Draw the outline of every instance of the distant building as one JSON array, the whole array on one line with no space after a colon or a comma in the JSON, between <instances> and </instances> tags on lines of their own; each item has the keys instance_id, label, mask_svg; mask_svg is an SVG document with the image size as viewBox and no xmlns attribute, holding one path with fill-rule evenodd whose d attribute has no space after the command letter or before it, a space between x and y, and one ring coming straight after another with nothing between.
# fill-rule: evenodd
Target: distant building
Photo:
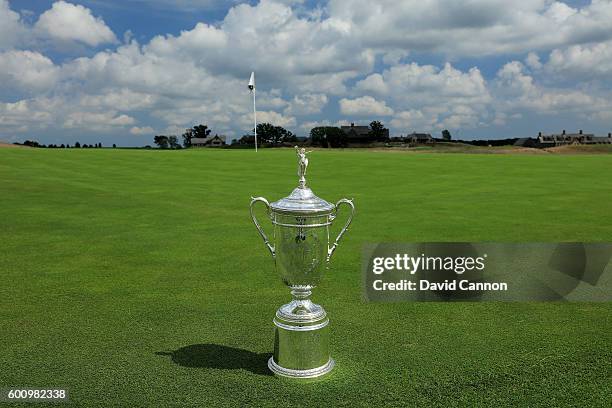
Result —
<instances>
[{"instance_id":1,"label":"distant building","mask_svg":"<svg viewBox=\"0 0 612 408\"><path fill-rule=\"evenodd\" d=\"M220 147L226 144L226 135L214 135L216 136L211 136L204 138L191 138L191 145L194 147Z\"/></svg>"},{"instance_id":2,"label":"distant building","mask_svg":"<svg viewBox=\"0 0 612 408\"><path fill-rule=\"evenodd\" d=\"M222 135L215 135L214 137L210 138L208 138L207 145L210 147L220 147L226 144L226 136Z\"/></svg>"},{"instance_id":3,"label":"distant building","mask_svg":"<svg viewBox=\"0 0 612 408\"><path fill-rule=\"evenodd\" d=\"M356 125L352 122L350 126L340 126L341 130L347 135L348 143L369 143L373 140L369 126ZM381 138L385 139L389 139L389 130L386 128L382 130Z\"/></svg>"},{"instance_id":4,"label":"distant building","mask_svg":"<svg viewBox=\"0 0 612 408\"><path fill-rule=\"evenodd\" d=\"M434 139L432 138L431 134L425 133L418 133L414 132L412 133L407 135L406 138L409 143L418 144L430 144L434 143Z\"/></svg>"},{"instance_id":5,"label":"distant building","mask_svg":"<svg viewBox=\"0 0 612 408\"><path fill-rule=\"evenodd\" d=\"M201 147L205 146L207 138L192 138L191 141L191 145L194 147Z\"/></svg>"},{"instance_id":6,"label":"distant building","mask_svg":"<svg viewBox=\"0 0 612 408\"><path fill-rule=\"evenodd\" d=\"M341 126L341 130L347 135L349 143L368 143L370 140L370 130L369 126L357 126L353 123L349 126Z\"/></svg>"},{"instance_id":7,"label":"distant building","mask_svg":"<svg viewBox=\"0 0 612 408\"><path fill-rule=\"evenodd\" d=\"M612 143L612 134L608 133L608 137L600 137L585 133L581 130L577 133L567 133L564 129L561 134L543 135L540 131L538 134L538 141L543 147L550 146L556 146L572 144L608 144Z\"/></svg>"}]
</instances>

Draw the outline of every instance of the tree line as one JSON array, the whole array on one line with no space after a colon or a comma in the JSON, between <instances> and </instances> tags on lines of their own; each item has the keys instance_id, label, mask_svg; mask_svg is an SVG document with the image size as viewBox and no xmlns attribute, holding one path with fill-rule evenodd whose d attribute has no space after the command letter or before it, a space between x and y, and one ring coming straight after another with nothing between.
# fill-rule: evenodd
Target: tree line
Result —
<instances>
[{"instance_id":1,"label":"tree line","mask_svg":"<svg viewBox=\"0 0 612 408\"><path fill-rule=\"evenodd\" d=\"M210 138L211 130L206 124L200 124L186 130L181 136L182 144L176 135L155 135L153 141L160 149L175 149L188 148L192 146L192 139L196 138L203 139ZM348 147L350 136L339 127L333 126L321 126L312 128L309 135L309 145L329 148ZM257 127L257 133L258 143L262 146L276 147L281 146L291 146L299 140L296 135L281 126L277 126L270 123L259 123ZM389 132L381 121L373 121L369 124L367 136L360 135L360 143L376 143L394 141L402 138L389 138ZM51 144L45 145L33 140L26 140L23 145L32 147L55 148L103 148L102 143L88 144L81 145L78 141L72 146L68 144ZM233 141L232 145L245 146L253 146L255 142L254 133L243 135L240 139ZM442 140L447 141L451 140L450 132L445 129L442 133ZM116 143L111 146L116 149Z\"/></svg>"},{"instance_id":2,"label":"tree line","mask_svg":"<svg viewBox=\"0 0 612 408\"><path fill-rule=\"evenodd\" d=\"M173 149L188 148L192 146L192 139L197 138L205 139L211 135L211 130L207 125L201 124L188 129L181 135L182 139L182 145L180 144L177 136L173 135L158 135L154 136L154 142L160 149ZM270 123L261 123L257 125L257 131L258 143L271 146L279 146L285 143L295 143L298 139L292 132L280 126L276 126ZM255 145L254 134L247 134L236 141L236 144L243 145Z\"/></svg>"},{"instance_id":3,"label":"tree line","mask_svg":"<svg viewBox=\"0 0 612 408\"><path fill-rule=\"evenodd\" d=\"M331 126L322 126L311 129L310 134L311 144L314 146L318 146L328 148L339 148L348 146L349 140L349 135L339 127ZM368 143L385 142L389 140L388 131L381 121L373 121L368 126L369 130L367 136L362 138L362 143Z\"/></svg>"},{"instance_id":4,"label":"tree line","mask_svg":"<svg viewBox=\"0 0 612 408\"><path fill-rule=\"evenodd\" d=\"M257 125L257 140L260 145L275 147L293 144L299 140L295 134L281 126L277 126L270 123L261 123ZM192 139L197 138L205 139L211 135L211 130L207 125L201 124L186 130L182 135L182 145L180 144L177 136L155 135L154 142L160 149L173 149L188 148L192 146ZM349 137L340 127L326 126L312 128L310 132L310 138L312 146L331 147L346 147L349 141ZM369 126L369 130L368 137L364 139L364 142L383 142L388 141L388 131L380 121L372 121ZM243 135L240 139L235 140L233 144L245 146L253 146L255 143L255 137L253 133Z\"/></svg>"},{"instance_id":5,"label":"tree line","mask_svg":"<svg viewBox=\"0 0 612 408\"><path fill-rule=\"evenodd\" d=\"M32 147L43 148L101 148L104 146L100 142L92 144L81 144L77 141L72 147L69 143L63 144L42 144L37 141L33 140L25 140L21 145ZM112 146L114 148L118 147L114 143ZM17 145L20 145L20 143L13 143Z\"/></svg>"}]
</instances>

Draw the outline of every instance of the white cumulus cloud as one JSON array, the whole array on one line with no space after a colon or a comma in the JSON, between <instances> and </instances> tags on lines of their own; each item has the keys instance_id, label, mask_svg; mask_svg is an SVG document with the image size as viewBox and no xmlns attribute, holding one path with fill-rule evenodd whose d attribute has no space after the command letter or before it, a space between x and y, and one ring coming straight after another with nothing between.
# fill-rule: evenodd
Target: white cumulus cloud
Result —
<instances>
[{"instance_id":1,"label":"white cumulus cloud","mask_svg":"<svg viewBox=\"0 0 612 408\"><path fill-rule=\"evenodd\" d=\"M352 99L342 98L339 102L340 110L343 115L362 116L368 117L371 116L386 116L394 114L393 109L392 109L386 105L385 101L380 101L370 96L365 96Z\"/></svg>"},{"instance_id":2,"label":"white cumulus cloud","mask_svg":"<svg viewBox=\"0 0 612 408\"><path fill-rule=\"evenodd\" d=\"M257 115L258 123L270 123L277 126L281 126L287 128L292 128L296 126L296 121L295 117L291 116L286 116L280 113L273 111L257 111ZM252 127L252 116L248 115L243 116L243 122L246 126L247 122Z\"/></svg>"},{"instance_id":3,"label":"white cumulus cloud","mask_svg":"<svg viewBox=\"0 0 612 408\"><path fill-rule=\"evenodd\" d=\"M80 5L73 4L63 1L57 1L52 6L52 8L44 12L39 18L35 26L37 30L53 38L66 41L76 41L84 43L91 46L96 46L100 44L117 42L117 40L114 34L101 18L93 16L90 9Z\"/></svg>"},{"instance_id":4,"label":"white cumulus cloud","mask_svg":"<svg viewBox=\"0 0 612 408\"><path fill-rule=\"evenodd\" d=\"M131 125L135 123L135 119L125 114L119 114L115 111L108 111L106 112L74 112L69 114L63 125L66 128L84 128L82 129L90 128L94 130L102 130L110 127Z\"/></svg>"},{"instance_id":5,"label":"white cumulus cloud","mask_svg":"<svg viewBox=\"0 0 612 408\"><path fill-rule=\"evenodd\" d=\"M612 111L612 101L609 97L603 96L596 92L590 92L585 90L547 87L537 82L535 78L526 72L525 66L520 61L512 61L507 63L498 71L495 85L497 98L496 105L501 112L520 112L527 111L550 115L561 115L574 114L584 119L588 117L597 118L605 117L602 113Z\"/></svg>"},{"instance_id":6,"label":"white cumulus cloud","mask_svg":"<svg viewBox=\"0 0 612 408\"><path fill-rule=\"evenodd\" d=\"M586 43L597 40L612 38L612 5L608 0L595 1L578 9L561 2L546 0L472 0L468 1L422 0L381 0L374 2L367 0L330 0L327 10L331 17L346 24L354 37L359 39L364 46L390 51L395 50L427 52L442 52L449 55L460 56L498 55L506 53L517 53L552 48L573 43Z\"/></svg>"},{"instance_id":7,"label":"white cumulus cloud","mask_svg":"<svg viewBox=\"0 0 612 408\"><path fill-rule=\"evenodd\" d=\"M575 45L567 47L563 49L555 49L550 53L549 60L546 66L547 71L551 73L560 75L573 80L584 78L610 79L612 75L612 41L586 45Z\"/></svg>"},{"instance_id":8,"label":"white cumulus cloud","mask_svg":"<svg viewBox=\"0 0 612 408\"><path fill-rule=\"evenodd\" d=\"M358 93L365 92L372 93L388 101L391 107L395 108L391 123L392 128L399 133L428 130L435 128L476 127L489 113L489 104L492 99L487 84L478 68L471 68L466 72L456 69L448 62L441 68L431 65L420 65L416 63L397 64L379 73L373 73L355 84L354 91Z\"/></svg>"},{"instance_id":9,"label":"white cumulus cloud","mask_svg":"<svg viewBox=\"0 0 612 408\"><path fill-rule=\"evenodd\" d=\"M42 92L47 90L54 86L59 79L60 69L47 57L37 52L27 51L10 50L5 52L0 52L0 89L6 89L21 90L27 92Z\"/></svg>"},{"instance_id":10,"label":"white cumulus cloud","mask_svg":"<svg viewBox=\"0 0 612 408\"><path fill-rule=\"evenodd\" d=\"M10 48L22 42L23 37L26 33L26 28L22 22L19 13L11 10L7 0L0 0L0 50Z\"/></svg>"},{"instance_id":11,"label":"white cumulus cloud","mask_svg":"<svg viewBox=\"0 0 612 408\"><path fill-rule=\"evenodd\" d=\"M291 101L290 104L285 111L286 114L291 115L293 114L298 115L305 115L318 113L322 111L322 110L328 102L328 97L324 94L312 94L308 93L301 95L295 95Z\"/></svg>"}]
</instances>

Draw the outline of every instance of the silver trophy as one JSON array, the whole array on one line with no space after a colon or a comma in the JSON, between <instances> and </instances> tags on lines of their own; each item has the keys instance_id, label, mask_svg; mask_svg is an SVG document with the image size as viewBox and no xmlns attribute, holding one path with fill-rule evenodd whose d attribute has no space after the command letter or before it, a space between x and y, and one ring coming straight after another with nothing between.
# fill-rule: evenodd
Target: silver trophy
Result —
<instances>
[{"instance_id":1,"label":"silver trophy","mask_svg":"<svg viewBox=\"0 0 612 408\"><path fill-rule=\"evenodd\" d=\"M341 199L334 205L316 196L306 184L306 173L308 161L306 149L297 147L299 184L290 195L270 204L264 197L252 198L250 205L251 216L256 227L275 261L276 268L284 283L291 288L293 300L279 308L273 321L275 326L275 340L274 353L268 362L269 369L279 375L297 378L311 378L323 375L332 370L334 362L329 353L329 320L324 309L310 300L311 290L319 284L324 270L328 268L329 262L340 240L349 227L355 211L352 200ZM253 211L256 202L262 202L266 207L268 215L274 227L273 244L268 238L257 220ZM351 210L348 220L330 247L330 227L336 217L338 209L343 204L349 206Z\"/></svg>"}]
</instances>

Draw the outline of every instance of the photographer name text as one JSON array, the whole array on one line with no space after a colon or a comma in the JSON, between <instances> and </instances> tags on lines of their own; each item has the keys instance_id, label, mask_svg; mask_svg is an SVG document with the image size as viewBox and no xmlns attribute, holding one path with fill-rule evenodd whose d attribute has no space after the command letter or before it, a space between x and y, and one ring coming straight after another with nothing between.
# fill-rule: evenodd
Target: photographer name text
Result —
<instances>
[{"instance_id":1,"label":"photographer name text","mask_svg":"<svg viewBox=\"0 0 612 408\"><path fill-rule=\"evenodd\" d=\"M372 288L376 291L507 291L509 285L505 282L484 282L479 279L474 280L464 279L447 279L441 280L439 273L454 272L458 277L467 272L479 273L485 271L487 254L478 257L428 256L424 254L417 256L412 256L408 254L397 254L390 257L376 257L372 259L371 273L378 276L390 271L402 271L413 275L419 272L432 274L432 279L401 279L393 282L389 282L382 279L376 279L372 281Z\"/></svg>"},{"instance_id":2,"label":"photographer name text","mask_svg":"<svg viewBox=\"0 0 612 408\"><path fill-rule=\"evenodd\" d=\"M433 282L423 279L417 281L407 280L404 279L396 282L386 282L382 280L374 280L372 284L375 291L425 291L425 290L440 291L508 291L508 284L505 282L476 282L465 279L461 280L446 280L443 282Z\"/></svg>"}]
</instances>

